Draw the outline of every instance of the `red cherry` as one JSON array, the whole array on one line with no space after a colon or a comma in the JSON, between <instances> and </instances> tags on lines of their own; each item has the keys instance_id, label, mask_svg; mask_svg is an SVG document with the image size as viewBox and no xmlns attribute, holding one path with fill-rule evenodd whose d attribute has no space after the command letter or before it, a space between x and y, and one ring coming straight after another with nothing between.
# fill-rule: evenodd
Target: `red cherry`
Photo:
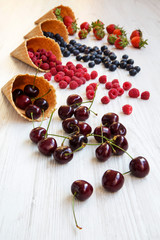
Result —
<instances>
[{"instance_id":1,"label":"red cherry","mask_svg":"<svg viewBox=\"0 0 160 240\"><path fill-rule=\"evenodd\" d=\"M15 103L17 107L24 110L28 105L32 103L30 98L26 95L22 94L23 95L19 95L16 99L16 102Z\"/></svg>"},{"instance_id":2,"label":"red cherry","mask_svg":"<svg viewBox=\"0 0 160 240\"><path fill-rule=\"evenodd\" d=\"M120 172L112 170L107 170L104 174L102 178L102 184L105 189L110 192L115 192L121 189L124 183L124 177Z\"/></svg>"},{"instance_id":3,"label":"red cherry","mask_svg":"<svg viewBox=\"0 0 160 240\"><path fill-rule=\"evenodd\" d=\"M78 200L83 201L87 200L92 194L93 192L93 188L91 184L86 181L82 180L77 180L73 182L71 186L71 191L72 193Z\"/></svg>"},{"instance_id":4,"label":"red cherry","mask_svg":"<svg viewBox=\"0 0 160 240\"><path fill-rule=\"evenodd\" d=\"M50 137L43 139L38 142L38 148L39 150L43 155L50 156L52 155L57 147L57 143L55 139Z\"/></svg>"},{"instance_id":5,"label":"red cherry","mask_svg":"<svg viewBox=\"0 0 160 240\"><path fill-rule=\"evenodd\" d=\"M30 133L30 140L31 138L32 142L37 143L41 140L45 138L46 131L47 130L41 127L37 127L37 128L32 129Z\"/></svg>"},{"instance_id":6,"label":"red cherry","mask_svg":"<svg viewBox=\"0 0 160 240\"><path fill-rule=\"evenodd\" d=\"M143 157L139 156L139 157L132 159L129 165L130 170L133 175L137 177L142 178L149 174L150 169L148 161Z\"/></svg>"}]
</instances>

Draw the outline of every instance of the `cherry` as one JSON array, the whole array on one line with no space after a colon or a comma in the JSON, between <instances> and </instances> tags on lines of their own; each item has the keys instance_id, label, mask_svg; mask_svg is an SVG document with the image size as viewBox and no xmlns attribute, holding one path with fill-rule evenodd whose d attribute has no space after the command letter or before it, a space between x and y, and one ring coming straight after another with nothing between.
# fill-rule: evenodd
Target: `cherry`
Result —
<instances>
[{"instance_id":1,"label":"cherry","mask_svg":"<svg viewBox=\"0 0 160 240\"><path fill-rule=\"evenodd\" d=\"M39 93L39 90L36 86L29 84L25 86L24 89L24 93L28 96L32 98L36 97Z\"/></svg>"},{"instance_id":2,"label":"cherry","mask_svg":"<svg viewBox=\"0 0 160 240\"><path fill-rule=\"evenodd\" d=\"M85 136L81 134L74 134L74 136L73 134L69 140L69 144L70 148L74 151L75 150L79 150L83 148L83 144L89 143L88 142L88 138Z\"/></svg>"},{"instance_id":3,"label":"cherry","mask_svg":"<svg viewBox=\"0 0 160 240\"><path fill-rule=\"evenodd\" d=\"M22 95L17 96L16 101L15 103L17 107L24 110L28 105L32 103L30 98L26 95L22 94Z\"/></svg>"},{"instance_id":4,"label":"cherry","mask_svg":"<svg viewBox=\"0 0 160 240\"><path fill-rule=\"evenodd\" d=\"M24 93L23 90L19 89L15 89L12 93L13 101L15 102L17 97L20 95L22 95Z\"/></svg>"},{"instance_id":5,"label":"cherry","mask_svg":"<svg viewBox=\"0 0 160 240\"><path fill-rule=\"evenodd\" d=\"M101 137L99 137L102 136L103 136L109 139L111 138L111 134L110 129L104 126L99 126L95 128L94 133L95 136L94 137L96 140L96 141L100 143L103 142L103 138ZM100 136L97 136L95 135L100 135Z\"/></svg>"},{"instance_id":6,"label":"cherry","mask_svg":"<svg viewBox=\"0 0 160 240\"><path fill-rule=\"evenodd\" d=\"M113 136L118 135L120 135L125 136L127 131L125 127L120 123L119 122L116 122L112 123L109 127L110 131Z\"/></svg>"},{"instance_id":7,"label":"cherry","mask_svg":"<svg viewBox=\"0 0 160 240\"><path fill-rule=\"evenodd\" d=\"M35 105L31 104L30 105L29 104L25 110L25 113L27 117L33 119L31 118L35 119L38 119L41 115L41 109Z\"/></svg>"},{"instance_id":8,"label":"cherry","mask_svg":"<svg viewBox=\"0 0 160 240\"><path fill-rule=\"evenodd\" d=\"M129 165L130 172L135 176L141 178L145 177L149 173L150 169L148 161L143 157L139 156L140 157L137 157L131 160L130 164Z\"/></svg>"},{"instance_id":9,"label":"cherry","mask_svg":"<svg viewBox=\"0 0 160 240\"><path fill-rule=\"evenodd\" d=\"M65 105L64 105L60 106L60 108L58 110L58 114L61 119L64 120L64 119L72 117L73 113L74 115L74 110L71 106Z\"/></svg>"},{"instance_id":10,"label":"cherry","mask_svg":"<svg viewBox=\"0 0 160 240\"><path fill-rule=\"evenodd\" d=\"M33 128L30 133L30 139L35 143L37 143L41 140L45 138L46 131L47 130L41 127L35 127L37 128Z\"/></svg>"},{"instance_id":11,"label":"cherry","mask_svg":"<svg viewBox=\"0 0 160 240\"><path fill-rule=\"evenodd\" d=\"M105 189L110 192L115 192L122 188L122 187L124 183L124 177L120 172L112 170L107 170L104 174L102 178L102 184Z\"/></svg>"},{"instance_id":12,"label":"cherry","mask_svg":"<svg viewBox=\"0 0 160 240\"><path fill-rule=\"evenodd\" d=\"M67 105L72 106L72 108L77 108L79 105L80 104L82 103L82 99L80 95L76 94L71 94L73 95L69 95L67 99Z\"/></svg>"},{"instance_id":13,"label":"cherry","mask_svg":"<svg viewBox=\"0 0 160 240\"><path fill-rule=\"evenodd\" d=\"M73 156L73 153L71 148L67 146L59 146L61 147L57 147L54 152L53 156L54 156L55 161L61 164L65 164L72 160Z\"/></svg>"},{"instance_id":14,"label":"cherry","mask_svg":"<svg viewBox=\"0 0 160 240\"><path fill-rule=\"evenodd\" d=\"M76 131L77 131L78 127L77 129L78 121L78 120L74 118L68 118L64 120L63 119L62 126L63 128L66 133L72 133Z\"/></svg>"},{"instance_id":15,"label":"cherry","mask_svg":"<svg viewBox=\"0 0 160 240\"><path fill-rule=\"evenodd\" d=\"M84 106L81 106L77 108L74 113L75 118L80 121L84 121L88 119L90 115L90 111L88 107Z\"/></svg>"},{"instance_id":16,"label":"cherry","mask_svg":"<svg viewBox=\"0 0 160 240\"><path fill-rule=\"evenodd\" d=\"M72 193L78 200L83 201L87 200L92 194L93 192L93 188L91 184L86 181L82 180L77 180L73 182L71 186L71 191Z\"/></svg>"},{"instance_id":17,"label":"cherry","mask_svg":"<svg viewBox=\"0 0 160 240\"><path fill-rule=\"evenodd\" d=\"M111 155L112 154L112 150L111 146L107 143L104 143L100 145L96 150L96 157L100 162L104 162L104 161L108 160L108 159Z\"/></svg>"},{"instance_id":18,"label":"cherry","mask_svg":"<svg viewBox=\"0 0 160 240\"><path fill-rule=\"evenodd\" d=\"M117 114L113 113L106 113L108 114L104 114L101 120L103 125L107 126L108 128L112 123L120 121L119 120L119 116Z\"/></svg>"},{"instance_id":19,"label":"cherry","mask_svg":"<svg viewBox=\"0 0 160 240\"><path fill-rule=\"evenodd\" d=\"M84 122L79 122L78 125L80 133L86 136L87 135L91 133L92 132L92 128L91 127L88 123Z\"/></svg>"},{"instance_id":20,"label":"cherry","mask_svg":"<svg viewBox=\"0 0 160 240\"><path fill-rule=\"evenodd\" d=\"M124 136L118 135L114 137L113 140L112 144L114 149L113 154L116 155L122 155L128 148L128 142L127 140ZM118 146L119 147L114 146L114 144Z\"/></svg>"},{"instance_id":21,"label":"cherry","mask_svg":"<svg viewBox=\"0 0 160 240\"><path fill-rule=\"evenodd\" d=\"M38 142L38 148L41 153L47 156L51 156L54 152L57 147L57 143L55 139L50 137L43 139Z\"/></svg>"},{"instance_id":22,"label":"cherry","mask_svg":"<svg viewBox=\"0 0 160 240\"><path fill-rule=\"evenodd\" d=\"M38 106L40 109L46 111L48 109L49 105L47 101L48 100L46 100L43 98L39 98L34 101L34 105Z\"/></svg>"}]
</instances>

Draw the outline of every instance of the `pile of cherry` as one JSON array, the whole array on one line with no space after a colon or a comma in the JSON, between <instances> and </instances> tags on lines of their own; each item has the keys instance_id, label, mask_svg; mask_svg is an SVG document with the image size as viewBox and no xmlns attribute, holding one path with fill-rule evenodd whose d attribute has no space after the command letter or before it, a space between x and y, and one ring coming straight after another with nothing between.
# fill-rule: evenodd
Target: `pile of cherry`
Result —
<instances>
[{"instance_id":1,"label":"pile of cherry","mask_svg":"<svg viewBox=\"0 0 160 240\"><path fill-rule=\"evenodd\" d=\"M145 158L140 156L135 158L131 157L127 151L128 147L128 142L125 137L126 133L126 128L119 121L119 116L114 113L108 113L104 114L101 120L101 125L96 127L93 132L91 126L85 122L89 117L91 112L95 113L91 109L93 103L94 97L92 101L83 102L81 97L78 94L68 95L67 101L67 105L60 106L58 110L58 114L62 121L62 125L63 129L69 136L62 136L54 134L48 134L49 125L50 125L53 113L52 114L48 124L47 130L41 127L33 128L30 134L30 138L34 143L38 143L38 148L41 153L47 156L53 156L56 162L60 164L65 164L71 161L73 158L74 153L79 151L83 149L88 145L98 145L95 151L95 155L98 161L101 162L107 161L112 155L121 155L125 152L131 159L129 166L129 171L122 174L118 171L112 170L110 169L105 172L102 177L102 185L107 191L111 192L115 192L122 188L124 181L124 174L130 173L135 176L141 178L146 176L149 172L149 166L148 162ZM80 229L82 228L78 226L77 221L75 216L74 205L75 198L81 201L88 199L92 195L93 189L91 184L84 180L78 180L73 182L71 189L73 196L73 213L76 226ZM54 137L61 137L64 139L61 146L57 147L57 143ZM88 138L94 137L97 143L88 143ZM91 105L88 107L82 105L85 103L89 103ZM64 145L64 141L68 138L68 145Z\"/></svg>"}]
</instances>

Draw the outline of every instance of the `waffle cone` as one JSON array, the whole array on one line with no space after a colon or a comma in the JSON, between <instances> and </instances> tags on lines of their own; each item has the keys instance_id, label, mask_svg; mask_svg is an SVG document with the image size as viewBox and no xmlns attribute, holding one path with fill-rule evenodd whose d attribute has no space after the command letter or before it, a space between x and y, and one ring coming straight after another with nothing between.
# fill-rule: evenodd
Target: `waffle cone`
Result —
<instances>
[{"instance_id":1,"label":"waffle cone","mask_svg":"<svg viewBox=\"0 0 160 240\"><path fill-rule=\"evenodd\" d=\"M29 84L33 84L33 81L35 77L34 75L30 75L27 74L23 75L17 75L15 76L3 86L1 90L13 107L19 115L29 121L33 121L25 115L25 111L19 108L17 108L14 102L12 97L12 93L14 90L18 88L23 90L25 85ZM52 112L56 105L56 95L54 87L46 80L42 77L38 77L37 75L35 82L35 86L39 88L39 95L36 97L40 97L46 93L50 89L52 90L44 97L47 101L49 105L49 107L44 113L44 119L45 119L49 118ZM42 115L41 117L35 120L36 121L42 121Z\"/></svg>"},{"instance_id":2,"label":"waffle cone","mask_svg":"<svg viewBox=\"0 0 160 240\"><path fill-rule=\"evenodd\" d=\"M11 53L10 55L29 65L34 68L38 69L38 68L32 61L28 54L28 48L33 48L35 52L36 51L40 48L43 48L48 51L52 51L52 53L56 56L57 60L61 60L62 54L61 56L61 51L59 45L53 40L49 38L47 38L43 36L44 37L34 37L29 39L25 41L12 52ZM39 68L40 71L44 72L46 70Z\"/></svg>"},{"instance_id":3,"label":"waffle cone","mask_svg":"<svg viewBox=\"0 0 160 240\"><path fill-rule=\"evenodd\" d=\"M35 36L44 36L43 33L43 31L47 32L51 32L55 34L57 33L60 34L61 37L63 37L64 41L68 42L68 32L66 27L61 21L57 20L48 19L44 21L39 24L27 34L23 37L27 39Z\"/></svg>"},{"instance_id":4,"label":"waffle cone","mask_svg":"<svg viewBox=\"0 0 160 240\"><path fill-rule=\"evenodd\" d=\"M56 19L56 17L53 11L54 10L51 10L48 12L36 21L35 20L35 24L38 24L46 20L47 19Z\"/></svg>"}]
</instances>

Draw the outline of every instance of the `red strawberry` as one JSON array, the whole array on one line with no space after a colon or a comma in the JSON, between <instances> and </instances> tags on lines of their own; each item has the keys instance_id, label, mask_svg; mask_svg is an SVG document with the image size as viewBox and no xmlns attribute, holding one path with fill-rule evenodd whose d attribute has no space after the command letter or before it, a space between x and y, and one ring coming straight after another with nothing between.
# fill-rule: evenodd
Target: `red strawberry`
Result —
<instances>
[{"instance_id":1,"label":"red strawberry","mask_svg":"<svg viewBox=\"0 0 160 240\"><path fill-rule=\"evenodd\" d=\"M73 19L69 16L65 16L63 19L63 21L66 27L67 27L73 23Z\"/></svg>"},{"instance_id":2,"label":"red strawberry","mask_svg":"<svg viewBox=\"0 0 160 240\"><path fill-rule=\"evenodd\" d=\"M140 37L136 36L138 37L134 37L131 39L131 43L134 48L138 48L145 47L145 45L148 45L147 41L149 40L145 39L147 40L144 40Z\"/></svg>"},{"instance_id":3,"label":"red strawberry","mask_svg":"<svg viewBox=\"0 0 160 240\"><path fill-rule=\"evenodd\" d=\"M99 40L100 40L104 38L105 34L104 30L100 27L98 27L94 28L95 32L94 30L94 35L98 41Z\"/></svg>"},{"instance_id":4,"label":"red strawberry","mask_svg":"<svg viewBox=\"0 0 160 240\"><path fill-rule=\"evenodd\" d=\"M78 34L79 38L81 39L85 39L87 36L88 35L88 31L85 29L83 29L79 31Z\"/></svg>"},{"instance_id":5,"label":"red strawberry","mask_svg":"<svg viewBox=\"0 0 160 240\"><path fill-rule=\"evenodd\" d=\"M111 24L106 27L106 32L107 30L108 34L112 34L113 32L117 27L115 24Z\"/></svg>"},{"instance_id":6,"label":"red strawberry","mask_svg":"<svg viewBox=\"0 0 160 240\"><path fill-rule=\"evenodd\" d=\"M77 26L76 20L75 22L71 22L73 23L67 27L68 33L70 35L74 35L77 31L78 27Z\"/></svg>"},{"instance_id":7,"label":"red strawberry","mask_svg":"<svg viewBox=\"0 0 160 240\"><path fill-rule=\"evenodd\" d=\"M113 45L115 42L117 38L117 36L113 34L109 34L111 35L108 35L107 40L109 44Z\"/></svg>"},{"instance_id":8,"label":"red strawberry","mask_svg":"<svg viewBox=\"0 0 160 240\"><path fill-rule=\"evenodd\" d=\"M116 28L113 32L113 34L117 36L118 38L118 36L122 36L122 35L126 36L126 33L124 29L122 28Z\"/></svg>"},{"instance_id":9,"label":"red strawberry","mask_svg":"<svg viewBox=\"0 0 160 240\"><path fill-rule=\"evenodd\" d=\"M139 28L138 30L134 30L131 34L130 36L130 40L134 37L139 36L137 37L142 37L142 32Z\"/></svg>"},{"instance_id":10,"label":"red strawberry","mask_svg":"<svg viewBox=\"0 0 160 240\"><path fill-rule=\"evenodd\" d=\"M86 29L88 32L88 34L91 30L91 25L87 22L83 22L80 26L81 29Z\"/></svg>"},{"instance_id":11,"label":"red strawberry","mask_svg":"<svg viewBox=\"0 0 160 240\"><path fill-rule=\"evenodd\" d=\"M118 37L115 42L114 44L117 49L124 49L129 43L126 37Z\"/></svg>"},{"instance_id":12,"label":"red strawberry","mask_svg":"<svg viewBox=\"0 0 160 240\"><path fill-rule=\"evenodd\" d=\"M94 30L95 27L99 27L103 29L104 29L104 23L98 19L98 20L94 22L93 21L91 25Z\"/></svg>"}]
</instances>

